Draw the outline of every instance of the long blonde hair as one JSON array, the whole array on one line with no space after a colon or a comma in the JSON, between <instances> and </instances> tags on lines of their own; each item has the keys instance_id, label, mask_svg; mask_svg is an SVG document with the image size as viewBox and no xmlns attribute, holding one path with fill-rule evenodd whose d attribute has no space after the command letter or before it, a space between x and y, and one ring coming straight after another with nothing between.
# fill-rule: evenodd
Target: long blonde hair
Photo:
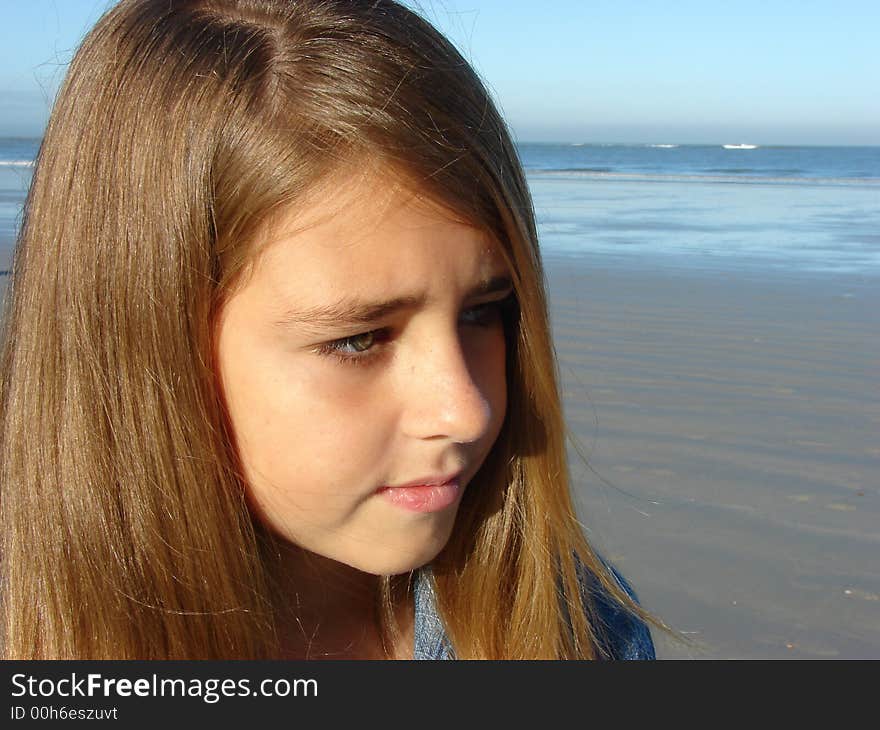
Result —
<instances>
[{"instance_id":1,"label":"long blonde hair","mask_svg":"<svg viewBox=\"0 0 880 730\"><path fill-rule=\"evenodd\" d=\"M550 333L543 274L529 192L510 135L478 77L452 46L421 18L390 0L124 0L101 19L74 56L40 149L14 260L4 323L0 434L3 646L6 658L260 658L276 656L275 608L259 531L248 511L212 363L212 324L219 302L253 255L252 234L279 206L294 203L346 161L366 156L402 170L440 203L496 236L511 264L518 306L508 319L508 413L501 435L461 506L451 540L432 566L438 607L457 656L499 658L593 657L599 654L599 621L578 577L578 561L624 609L643 616L586 543L571 502L557 369Z\"/></svg>"}]
</instances>

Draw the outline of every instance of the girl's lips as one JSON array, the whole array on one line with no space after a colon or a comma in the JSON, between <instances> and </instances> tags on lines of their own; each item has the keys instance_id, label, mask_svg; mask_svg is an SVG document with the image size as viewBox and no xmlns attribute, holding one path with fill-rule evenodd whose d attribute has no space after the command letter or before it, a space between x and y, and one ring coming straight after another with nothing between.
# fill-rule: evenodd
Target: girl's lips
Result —
<instances>
[{"instance_id":1,"label":"girl's lips","mask_svg":"<svg viewBox=\"0 0 880 730\"><path fill-rule=\"evenodd\" d=\"M378 490L379 494L393 504L406 510L425 513L441 511L452 505L457 499L461 491L459 478L457 477L441 484L431 485L417 485L394 487L383 487Z\"/></svg>"}]
</instances>

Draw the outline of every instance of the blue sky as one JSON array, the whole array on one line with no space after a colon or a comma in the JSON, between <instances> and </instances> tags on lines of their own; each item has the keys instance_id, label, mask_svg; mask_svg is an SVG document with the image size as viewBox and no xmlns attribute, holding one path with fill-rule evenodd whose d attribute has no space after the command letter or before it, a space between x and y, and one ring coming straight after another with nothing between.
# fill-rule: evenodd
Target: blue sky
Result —
<instances>
[{"instance_id":1,"label":"blue sky","mask_svg":"<svg viewBox=\"0 0 880 730\"><path fill-rule=\"evenodd\" d=\"M549 0L545 3L495 0L411 0L433 22L450 36L488 83L520 141L556 140L590 142L750 142L762 144L880 144L880 60L877 48L880 35L880 3L875 0L739 0L735 2L677 0ZM0 135L39 135L53 92L78 41L111 2L107 0L1 0L0 14L5 36L0 48Z\"/></svg>"}]
</instances>

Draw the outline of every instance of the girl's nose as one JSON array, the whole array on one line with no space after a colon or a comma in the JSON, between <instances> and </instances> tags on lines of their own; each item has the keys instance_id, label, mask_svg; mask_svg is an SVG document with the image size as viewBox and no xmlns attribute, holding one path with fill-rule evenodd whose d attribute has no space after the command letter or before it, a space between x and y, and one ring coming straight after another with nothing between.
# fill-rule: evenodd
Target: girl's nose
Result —
<instances>
[{"instance_id":1,"label":"girl's nose","mask_svg":"<svg viewBox=\"0 0 880 730\"><path fill-rule=\"evenodd\" d=\"M484 366L482 371L478 348L461 341L460 332L435 341L432 346L410 354L403 369L406 384L403 390L405 418L404 429L408 435L420 438L446 438L458 443L472 443L484 437L492 422L492 407L484 392L487 384L481 375L491 376Z\"/></svg>"}]
</instances>

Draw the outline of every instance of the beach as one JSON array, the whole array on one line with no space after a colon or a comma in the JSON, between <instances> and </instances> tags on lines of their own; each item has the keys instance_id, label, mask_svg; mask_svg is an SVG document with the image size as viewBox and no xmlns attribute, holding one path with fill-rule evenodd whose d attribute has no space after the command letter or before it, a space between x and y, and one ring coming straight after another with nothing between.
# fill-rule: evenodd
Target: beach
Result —
<instances>
[{"instance_id":1,"label":"beach","mask_svg":"<svg viewBox=\"0 0 880 730\"><path fill-rule=\"evenodd\" d=\"M588 462L569 450L580 515L592 541L632 582L642 603L691 641L683 644L654 631L659 658L880 658L880 312L878 279L856 275L782 275L622 265L598 255L546 257L547 280L567 418Z\"/></svg>"},{"instance_id":2,"label":"beach","mask_svg":"<svg viewBox=\"0 0 880 730\"><path fill-rule=\"evenodd\" d=\"M683 642L653 630L659 658L751 659L880 658L880 233L880 148L785 148L729 153L706 147L522 145L535 205L566 416L572 434L569 461L579 514L591 541L632 583L643 606L682 634ZM37 141L8 140L0 165L0 269L7 269Z\"/></svg>"}]
</instances>

